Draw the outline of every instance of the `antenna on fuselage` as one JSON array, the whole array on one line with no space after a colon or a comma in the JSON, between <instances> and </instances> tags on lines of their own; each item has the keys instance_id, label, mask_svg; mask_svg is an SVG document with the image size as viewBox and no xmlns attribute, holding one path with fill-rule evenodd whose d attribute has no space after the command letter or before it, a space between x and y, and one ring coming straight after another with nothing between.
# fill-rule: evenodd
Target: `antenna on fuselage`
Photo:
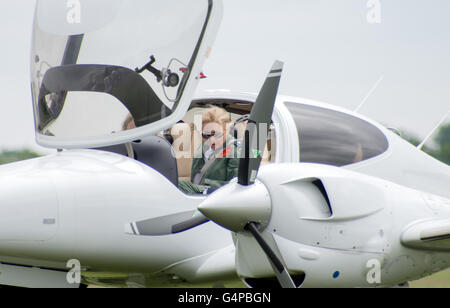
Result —
<instances>
[{"instance_id":1,"label":"antenna on fuselage","mask_svg":"<svg viewBox=\"0 0 450 308\"><path fill-rule=\"evenodd\" d=\"M450 114L450 109L444 116L432 130L427 136L417 147L420 151L428 141L434 134L436 131L444 122Z\"/></svg>"},{"instance_id":2,"label":"antenna on fuselage","mask_svg":"<svg viewBox=\"0 0 450 308\"><path fill-rule=\"evenodd\" d=\"M367 101L368 99L373 93L377 88L382 81L383 81L384 77L384 75L381 75L381 76L376 82L374 85L369 91L358 106L354 111L355 113L359 113L360 110L364 105Z\"/></svg>"}]
</instances>

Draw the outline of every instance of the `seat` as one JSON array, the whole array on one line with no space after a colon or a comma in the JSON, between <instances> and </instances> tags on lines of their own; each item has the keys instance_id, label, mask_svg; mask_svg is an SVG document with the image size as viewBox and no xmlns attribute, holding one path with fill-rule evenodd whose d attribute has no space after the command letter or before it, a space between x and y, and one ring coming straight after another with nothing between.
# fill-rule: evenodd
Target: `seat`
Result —
<instances>
[{"instance_id":1,"label":"seat","mask_svg":"<svg viewBox=\"0 0 450 308\"><path fill-rule=\"evenodd\" d=\"M166 139L158 136L149 136L151 137L146 137L132 143L135 159L149 166L163 175L176 186L178 187L178 174L176 158L171 145ZM128 156L128 153L125 144L118 144L120 145L108 146L110 147L95 148L98 150L106 151Z\"/></svg>"},{"instance_id":2,"label":"seat","mask_svg":"<svg viewBox=\"0 0 450 308\"><path fill-rule=\"evenodd\" d=\"M201 145L202 141L200 133L195 130L193 123L178 123L173 126L170 131L170 135L172 135L174 141L172 145L175 155L177 161L178 171L178 176L180 180L190 181L191 177L191 172L192 162L194 155L196 151Z\"/></svg>"},{"instance_id":3,"label":"seat","mask_svg":"<svg viewBox=\"0 0 450 308\"><path fill-rule=\"evenodd\" d=\"M275 132L272 126L271 127L269 131L267 142L265 149L263 153L263 157L261 163L262 165L270 163L274 160L273 150L272 152L273 147L272 147L275 143ZM243 121L245 122L241 122L234 125L234 130L232 133L234 138L239 141L244 139L245 129L246 129L247 121Z\"/></svg>"}]
</instances>

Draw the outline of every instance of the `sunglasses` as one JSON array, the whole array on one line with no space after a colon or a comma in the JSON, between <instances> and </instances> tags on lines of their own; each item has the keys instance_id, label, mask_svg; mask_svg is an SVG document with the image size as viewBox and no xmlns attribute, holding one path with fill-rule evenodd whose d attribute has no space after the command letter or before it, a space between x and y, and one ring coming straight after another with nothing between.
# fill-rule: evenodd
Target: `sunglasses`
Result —
<instances>
[{"instance_id":1,"label":"sunglasses","mask_svg":"<svg viewBox=\"0 0 450 308\"><path fill-rule=\"evenodd\" d=\"M219 132L212 131L208 133L205 132L201 134L204 139L208 139L212 137L219 138L223 136L223 133Z\"/></svg>"}]
</instances>

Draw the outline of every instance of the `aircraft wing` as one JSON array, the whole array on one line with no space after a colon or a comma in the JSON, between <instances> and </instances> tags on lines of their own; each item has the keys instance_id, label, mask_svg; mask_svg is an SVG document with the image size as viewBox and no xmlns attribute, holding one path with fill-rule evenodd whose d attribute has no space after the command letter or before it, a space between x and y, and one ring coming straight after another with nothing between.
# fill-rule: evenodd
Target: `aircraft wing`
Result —
<instances>
[{"instance_id":1,"label":"aircraft wing","mask_svg":"<svg viewBox=\"0 0 450 308\"><path fill-rule=\"evenodd\" d=\"M450 251L450 220L427 220L429 221L420 222L407 227L402 234L401 239L402 244L408 247L418 249L440 251Z\"/></svg>"}]
</instances>

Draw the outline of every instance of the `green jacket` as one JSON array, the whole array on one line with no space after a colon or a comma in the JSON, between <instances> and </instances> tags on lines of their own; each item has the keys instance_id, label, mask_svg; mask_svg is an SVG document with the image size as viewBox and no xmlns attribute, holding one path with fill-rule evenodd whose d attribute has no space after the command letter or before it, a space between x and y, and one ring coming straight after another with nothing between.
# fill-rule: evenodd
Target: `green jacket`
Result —
<instances>
[{"instance_id":1,"label":"green jacket","mask_svg":"<svg viewBox=\"0 0 450 308\"><path fill-rule=\"evenodd\" d=\"M218 188L228 183L232 179L238 176L238 172L239 162L237 148L236 144L231 140L227 140L227 143L229 151L223 151L207 170L203 178L200 183L200 185L205 185L209 186L213 188ZM201 158L194 158L201 155L198 151L196 156L194 157L191 170L191 181L193 182L196 174L200 173L205 163L204 154ZM202 151L203 147L199 149ZM222 155L225 157L220 157Z\"/></svg>"}]
</instances>

